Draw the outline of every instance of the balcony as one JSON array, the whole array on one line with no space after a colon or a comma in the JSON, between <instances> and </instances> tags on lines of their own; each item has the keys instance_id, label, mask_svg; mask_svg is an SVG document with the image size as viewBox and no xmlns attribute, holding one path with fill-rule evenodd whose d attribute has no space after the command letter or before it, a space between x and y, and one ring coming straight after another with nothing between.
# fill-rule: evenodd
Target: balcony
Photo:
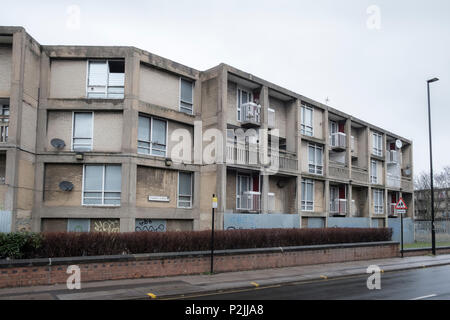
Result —
<instances>
[{"instance_id":1,"label":"balcony","mask_svg":"<svg viewBox=\"0 0 450 320\"><path fill-rule=\"evenodd\" d=\"M412 178L406 178L402 177L401 180L401 186L402 190L407 191L413 192L413 183L411 179Z\"/></svg>"},{"instance_id":2,"label":"balcony","mask_svg":"<svg viewBox=\"0 0 450 320\"><path fill-rule=\"evenodd\" d=\"M245 127L251 127L260 126L261 124L261 118L260 116L261 106L256 104L257 103L249 102L241 105L242 119L242 126Z\"/></svg>"},{"instance_id":3,"label":"balcony","mask_svg":"<svg viewBox=\"0 0 450 320\"><path fill-rule=\"evenodd\" d=\"M346 134L341 132L335 132L337 133L332 133L330 136L330 146L332 150L340 152L343 151L345 151L346 147Z\"/></svg>"},{"instance_id":4,"label":"balcony","mask_svg":"<svg viewBox=\"0 0 450 320\"><path fill-rule=\"evenodd\" d=\"M389 216L392 217L397 217L398 215L396 208L395 210L396 203L390 203L389 208Z\"/></svg>"},{"instance_id":5,"label":"balcony","mask_svg":"<svg viewBox=\"0 0 450 320\"><path fill-rule=\"evenodd\" d=\"M237 197L237 210L243 210L253 212L257 212L261 210L261 194L260 192L252 191L247 191Z\"/></svg>"},{"instance_id":6,"label":"balcony","mask_svg":"<svg viewBox=\"0 0 450 320\"><path fill-rule=\"evenodd\" d=\"M329 172L328 172L330 177L334 178L343 179L348 179L349 177L349 171L347 167L344 166L346 165L336 162L332 162L330 159L328 168Z\"/></svg>"},{"instance_id":7,"label":"balcony","mask_svg":"<svg viewBox=\"0 0 450 320\"><path fill-rule=\"evenodd\" d=\"M8 137L9 121L9 115L5 115L7 116L0 116L0 143L4 143L8 141Z\"/></svg>"},{"instance_id":8,"label":"balcony","mask_svg":"<svg viewBox=\"0 0 450 320\"><path fill-rule=\"evenodd\" d=\"M386 151L386 160L388 165L396 165L400 164L400 154L398 151L394 150L388 150L390 151Z\"/></svg>"},{"instance_id":9,"label":"balcony","mask_svg":"<svg viewBox=\"0 0 450 320\"><path fill-rule=\"evenodd\" d=\"M353 165L352 170L352 180L363 183L368 183L368 171L365 169L360 168L358 167L354 167Z\"/></svg>"},{"instance_id":10,"label":"balcony","mask_svg":"<svg viewBox=\"0 0 450 320\"><path fill-rule=\"evenodd\" d=\"M330 201L330 214L341 216L345 216L347 212L347 199L334 199Z\"/></svg>"},{"instance_id":11,"label":"balcony","mask_svg":"<svg viewBox=\"0 0 450 320\"><path fill-rule=\"evenodd\" d=\"M391 174L388 173L386 176L386 183L387 187L396 188L400 188L401 186L401 180L399 175L395 175Z\"/></svg>"},{"instance_id":12,"label":"balcony","mask_svg":"<svg viewBox=\"0 0 450 320\"><path fill-rule=\"evenodd\" d=\"M297 157L295 153L289 152L282 150L275 150L269 149L269 156L271 161L272 161L271 165L279 168L279 169L293 171L297 171L298 165L297 167L298 163Z\"/></svg>"}]
</instances>

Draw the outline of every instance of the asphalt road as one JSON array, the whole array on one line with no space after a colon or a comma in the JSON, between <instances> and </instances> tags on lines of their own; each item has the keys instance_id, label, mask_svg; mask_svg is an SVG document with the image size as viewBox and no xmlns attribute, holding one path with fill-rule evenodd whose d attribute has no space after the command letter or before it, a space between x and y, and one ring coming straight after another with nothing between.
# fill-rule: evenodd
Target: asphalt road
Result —
<instances>
[{"instance_id":1,"label":"asphalt road","mask_svg":"<svg viewBox=\"0 0 450 320\"><path fill-rule=\"evenodd\" d=\"M375 299L388 300L422 300L435 299L450 300L450 266L442 266L419 269L381 273L381 290L368 290L366 283L369 275L351 277L336 279L327 279L310 282L285 284L266 288L262 287L248 290L239 290L223 293L217 293L193 296L187 299L204 300L202 299L215 300L264 300L268 299L273 300L338 300L343 299L356 300L360 299L367 300Z\"/></svg>"}]
</instances>

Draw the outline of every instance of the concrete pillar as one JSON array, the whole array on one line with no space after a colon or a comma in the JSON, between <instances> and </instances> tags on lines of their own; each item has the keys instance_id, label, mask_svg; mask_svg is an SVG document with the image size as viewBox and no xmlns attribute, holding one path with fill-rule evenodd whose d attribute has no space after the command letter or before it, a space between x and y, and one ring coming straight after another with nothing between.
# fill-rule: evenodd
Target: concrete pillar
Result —
<instances>
[{"instance_id":1,"label":"concrete pillar","mask_svg":"<svg viewBox=\"0 0 450 320\"><path fill-rule=\"evenodd\" d=\"M328 219L330 215L330 182L327 178L325 181L325 204L326 222L326 226L328 226Z\"/></svg>"},{"instance_id":2,"label":"concrete pillar","mask_svg":"<svg viewBox=\"0 0 450 320\"><path fill-rule=\"evenodd\" d=\"M345 123L346 143L346 165L348 166L348 170L349 174L348 178L351 179L352 162L351 153L351 118L347 119Z\"/></svg>"},{"instance_id":3,"label":"concrete pillar","mask_svg":"<svg viewBox=\"0 0 450 320\"><path fill-rule=\"evenodd\" d=\"M352 215L352 209L353 205L352 200L352 186L351 181L348 185L348 200L347 217L351 217Z\"/></svg>"}]
</instances>

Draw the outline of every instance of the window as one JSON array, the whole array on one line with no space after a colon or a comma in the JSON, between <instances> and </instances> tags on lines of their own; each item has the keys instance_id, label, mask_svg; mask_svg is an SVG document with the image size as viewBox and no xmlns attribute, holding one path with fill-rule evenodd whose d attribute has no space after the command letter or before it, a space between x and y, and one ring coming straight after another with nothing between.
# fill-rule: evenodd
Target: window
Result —
<instances>
[{"instance_id":1,"label":"window","mask_svg":"<svg viewBox=\"0 0 450 320\"><path fill-rule=\"evenodd\" d=\"M8 131L9 125L8 127L9 119L9 114L10 108L9 110L9 105L1 105L0 103L0 142L7 142L8 138Z\"/></svg>"},{"instance_id":2,"label":"window","mask_svg":"<svg viewBox=\"0 0 450 320\"><path fill-rule=\"evenodd\" d=\"M309 136L313 136L313 108L310 107L305 105L302 105L301 110L301 134Z\"/></svg>"},{"instance_id":3,"label":"window","mask_svg":"<svg viewBox=\"0 0 450 320\"><path fill-rule=\"evenodd\" d=\"M121 193L121 165L85 165L83 175L83 198L82 205L96 205L101 206L103 205L116 206L120 205Z\"/></svg>"},{"instance_id":4,"label":"window","mask_svg":"<svg viewBox=\"0 0 450 320\"><path fill-rule=\"evenodd\" d=\"M183 208L191 208L192 206L192 173L180 172L179 171L178 190L178 207Z\"/></svg>"},{"instance_id":5,"label":"window","mask_svg":"<svg viewBox=\"0 0 450 320\"><path fill-rule=\"evenodd\" d=\"M236 209L248 209L248 198L245 197L244 194L246 192L252 191L252 180L250 176L242 175L237 175L236 205Z\"/></svg>"},{"instance_id":6,"label":"window","mask_svg":"<svg viewBox=\"0 0 450 320\"><path fill-rule=\"evenodd\" d=\"M301 202L301 210L304 211L314 211L314 181L310 179L302 179L301 186L302 190L300 191L302 192L301 197L302 195Z\"/></svg>"},{"instance_id":7,"label":"window","mask_svg":"<svg viewBox=\"0 0 450 320\"><path fill-rule=\"evenodd\" d=\"M9 114L10 108L9 110L9 105L0 105L0 121L3 122L9 122Z\"/></svg>"},{"instance_id":8,"label":"window","mask_svg":"<svg viewBox=\"0 0 450 320\"><path fill-rule=\"evenodd\" d=\"M124 89L125 67L124 60L94 60L88 62L88 79L87 98L99 98L120 99L124 99Z\"/></svg>"},{"instance_id":9,"label":"window","mask_svg":"<svg viewBox=\"0 0 450 320\"><path fill-rule=\"evenodd\" d=\"M373 138L373 140L372 153L377 156L382 156L383 149L382 144L382 135L378 134L380 133L373 132L372 136Z\"/></svg>"},{"instance_id":10,"label":"window","mask_svg":"<svg viewBox=\"0 0 450 320\"><path fill-rule=\"evenodd\" d=\"M237 90L237 121L242 121L242 105L253 101L253 94L250 92L246 90L239 88Z\"/></svg>"},{"instance_id":11,"label":"window","mask_svg":"<svg viewBox=\"0 0 450 320\"><path fill-rule=\"evenodd\" d=\"M383 207L384 199L383 190L375 189L373 189L373 197L374 213L377 214L381 214L384 212Z\"/></svg>"},{"instance_id":12,"label":"window","mask_svg":"<svg viewBox=\"0 0 450 320\"><path fill-rule=\"evenodd\" d=\"M72 143L72 147L73 151L91 151L93 144L93 112L73 112L73 120Z\"/></svg>"},{"instance_id":13,"label":"window","mask_svg":"<svg viewBox=\"0 0 450 320\"><path fill-rule=\"evenodd\" d=\"M322 146L314 144L308 144L308 155L309 173L311 173L321 175L323 174L323 150Z\"/></svg>"},{"instance_id":14,"label":"window","mask_svg":"<svg viewBox=\"0 0 450 320\"><path fill-rule=\"evenodd\" d=\"M188 114L192 114L193 112L193 82L191 81L180 78L180 111Z\"/></svg>"},{"instance_id":15,"label":"window","mask_svg":"<svg viewBox=\"0 0 450 320\"><path fill-rule=\"evenodd\" d=\"M371 164L370 177L371 183L376 184L378 183L378 178L377 165L377 161L373 160L372 159Z\"/></svg>"},{"instance_id":16,"label":"window","mask_svg":"<svg viewBox=\"0 0 450 320\"><path fill-rule=\"evenodd\" d=\"M139 116L138 125L138 153L166 157L167 141L167 121L151 117Z\"/></svg>"}]
</instances>

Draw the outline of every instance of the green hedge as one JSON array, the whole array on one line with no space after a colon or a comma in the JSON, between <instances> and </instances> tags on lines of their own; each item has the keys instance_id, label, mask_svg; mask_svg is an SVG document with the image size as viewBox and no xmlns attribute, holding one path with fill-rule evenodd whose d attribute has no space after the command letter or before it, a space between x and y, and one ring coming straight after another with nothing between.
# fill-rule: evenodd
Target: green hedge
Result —
<instances>
[{"instance_id":1,"label":"green hedge","mask_svg":"<svg viewBox=\"0 0 450 320\"><path fill-rule=\"evenodd\" d=\"M0 258L39 258L123 254L196 251L210 250L210 231L190 231L188 232L163 232L99 233L77 233L73 232L45 233L20 233L0 234ZM392 230L387 228L324 228L322 229L266 229L244 230L220 230L215 232L215 250L275 247L366 242L387 241L391 240Z\"/></svg>"}]
</instances>

